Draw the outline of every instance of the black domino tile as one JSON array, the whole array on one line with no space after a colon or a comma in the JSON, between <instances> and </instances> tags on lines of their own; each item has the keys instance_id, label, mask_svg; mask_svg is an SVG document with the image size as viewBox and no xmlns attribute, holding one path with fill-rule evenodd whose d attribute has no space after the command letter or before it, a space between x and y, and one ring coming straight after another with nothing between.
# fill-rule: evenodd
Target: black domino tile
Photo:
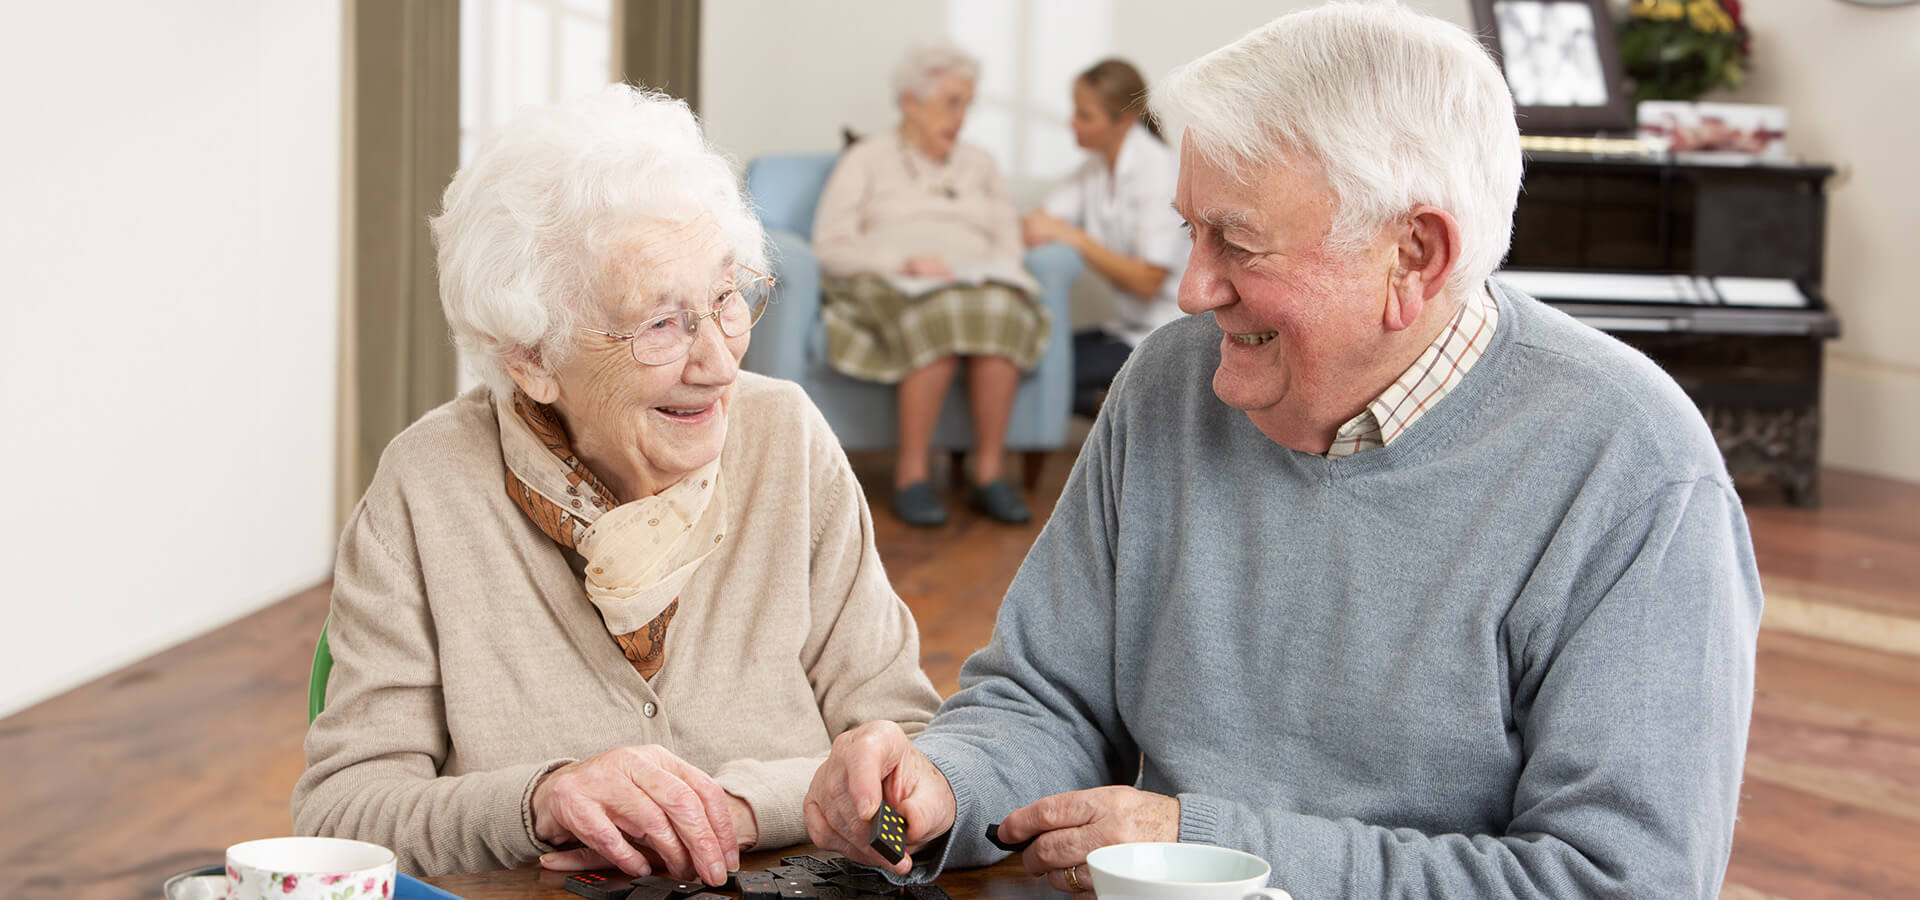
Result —
<instances>
[{"instance_id":1,"label":"black domino tile","mask_svg":"<svg viewBox=\"0 0 1920 900\"><path fill-rule=\"evenodd\" d=\"M890 804L882 802L870 826L870 845L885 859L891 863L897 863L905 858L905 820Z\"/></svg>"},{"instance_id":2,"label":"black domino tile","mask_svg":"<svg viewBox=\"0 0 1920 900\"><path fill-rule=\"evenodd\" d=\"M616 879L600 873L580 873L567 877L565 884L566 890L592 900L625 900L632 891L632 886L625 881L622 873L615 873Z\"/></svg>"}]
</instances>

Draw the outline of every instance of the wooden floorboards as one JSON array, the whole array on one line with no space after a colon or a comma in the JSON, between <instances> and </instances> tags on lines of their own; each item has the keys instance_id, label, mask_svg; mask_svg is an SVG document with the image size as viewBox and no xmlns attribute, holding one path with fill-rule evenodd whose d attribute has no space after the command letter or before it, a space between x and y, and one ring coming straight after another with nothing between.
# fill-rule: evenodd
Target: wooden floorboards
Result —
<instances>
[{"instance_id":1,"label":"wooden floorboards","mask_svg":"<svg viewBox=\"0 0 1920 900\"><path fill-rule=\"evenodd\" d=\"M160 880L175 871L222 861L224 848L243 839L290 833L290 789L303 768L306 684L313 642L326 613L327 591L323 585L0 721L0 897L40 900L76 898L158 898Z\"/></svg>"},{"instance_id":2,"label":"wooden floorboards","mask_svg":"<svg viewBox=\"0 0 1920 900\"><path fill-rule=\"evenodd\" d=\"M1920 641L1920 487L1829 471L1821 510L1792 509L1765 495L1749 498L1749 518L1770 602L1761 637L1747 775L1724 899L1920 897ZM0 897L40 900L56 898L153 898L164 874L217 860L228 843L289 831L288 793L301 768L308 656L327 603L324 584L0 722ZM891 579L915 612L923 634L923 664L940 690L952 692L962 660L989 637L998 602L1050 508L1072 461L1062 453L1047 460L1032 525L1008 528L955 509L954 521L939 530L906 529L877 511L877 534ZM855 459L871 498L886 498L884 460Z\"/></svg>"}]
</instances>

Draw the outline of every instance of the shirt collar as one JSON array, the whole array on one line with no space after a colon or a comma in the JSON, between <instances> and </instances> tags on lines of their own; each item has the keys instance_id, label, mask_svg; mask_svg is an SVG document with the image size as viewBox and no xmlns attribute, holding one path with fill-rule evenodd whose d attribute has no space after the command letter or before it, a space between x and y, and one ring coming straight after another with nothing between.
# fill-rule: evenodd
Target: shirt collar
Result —
<instances>
[{"instance_id":1,"label":"shirt collar","mask_svg":"<svg viewBox=\"0 0 1920 900\"><path fill-rule=\"evenodd\" d=\"M1469 293L1454 317L1419 357L1359 414L1341 426L1325 457L1338 458L1389 445L1458 385L1486 351L1498 326L1499 308L1483 286Z\"/></svg>"}]
</instances>

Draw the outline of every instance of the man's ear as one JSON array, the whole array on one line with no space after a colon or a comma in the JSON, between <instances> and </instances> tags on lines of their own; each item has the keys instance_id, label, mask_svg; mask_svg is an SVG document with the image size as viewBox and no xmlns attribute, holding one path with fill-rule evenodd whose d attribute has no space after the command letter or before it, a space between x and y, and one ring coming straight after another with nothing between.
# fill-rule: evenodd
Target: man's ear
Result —
<instances>
[{"instance_id":1,"label":"man's ear","mask_svg":"<svg viewBox=\"0 0 1920 900\"><path fill-rule=\"evenodd\" d=\"M1425 306L1444 290L1447 279L1458 264L1462 235L1457 221L1450 213L1435 207L1422 205L1414 208L1401 225L1395 249L1393 266L1388 275L1388 291L1382 322L1392 332L1413 326Z\"/></svg>"},{"instance_id":2,"label":"man's ear","mask_svg":"<svg viewBox=\"0 0 1920 900\"><path fill-rule=\"evenodd\" d=\"M543 364L536 350L519 351L505 362L510 376L521 391L534 401L543 404L551 404L560 397L558 378Z\"/></svg>"}]
</instances>

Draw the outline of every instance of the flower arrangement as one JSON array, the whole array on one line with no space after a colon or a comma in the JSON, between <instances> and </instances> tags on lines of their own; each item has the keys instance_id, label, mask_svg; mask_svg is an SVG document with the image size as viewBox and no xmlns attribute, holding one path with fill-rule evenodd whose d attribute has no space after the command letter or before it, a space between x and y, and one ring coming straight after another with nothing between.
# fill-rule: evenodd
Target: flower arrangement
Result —
<instances>
[{"instance_id":1,"label":"flower arrangement","mask_svg":"<svg viewBox=\"0 0 1920 900\"><path fill-rule=\"evenodd\" d=\"M1625 23L1620 27L1620 49L1626 74L1636 80L1634 100L1694 100L1713 88L1738 86L1749 63L1750 36L1742 20L1741 0L1632 0Z\"/></svg>"}]
</instances>

